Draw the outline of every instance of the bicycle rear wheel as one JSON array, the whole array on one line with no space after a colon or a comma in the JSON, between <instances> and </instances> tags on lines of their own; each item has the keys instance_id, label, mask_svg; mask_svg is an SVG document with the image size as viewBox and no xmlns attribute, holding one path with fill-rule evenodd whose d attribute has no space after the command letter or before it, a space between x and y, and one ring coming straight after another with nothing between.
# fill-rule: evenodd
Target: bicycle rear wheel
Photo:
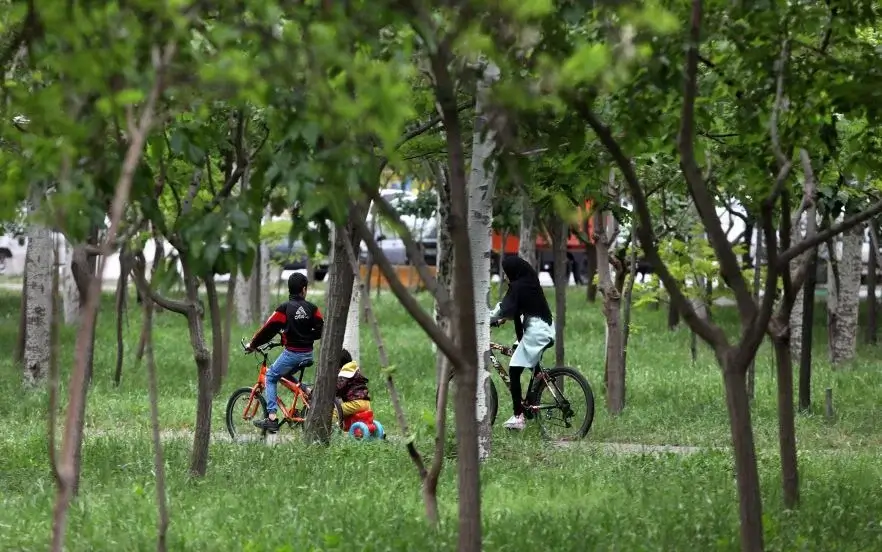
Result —
<instances>
[{"instance_id":1,"label":"bicycle rear wheel","mask_svg":"<svg viewBox=\"0 0 882 552\"><path fill-rule=\"evenodd\" d=\"M252 423L254 419L266 418L268 413L265 399L262 394L255 394L252 399L252 387L242 387L233 392L228 401L226 409L226 425L233 442L247 442L261 440L265 437L266 431L256 427Z\"/></svg>"},{"instance_id":2,"label":"bicycle rear wheel","mask_svg":"<svg viewBox=\"0 0 882 552\"><path fill-rule=\"evenodd\" d=\"M562 441L577 440L583 438L591 428L595 412L595 404L593 392L584 376L573 368L561 367L546 371L546 378L536 380L529 396L534 399L539 411L534 416L538 421L542 435L549 439Z\"/></svg>"}]
</instances>

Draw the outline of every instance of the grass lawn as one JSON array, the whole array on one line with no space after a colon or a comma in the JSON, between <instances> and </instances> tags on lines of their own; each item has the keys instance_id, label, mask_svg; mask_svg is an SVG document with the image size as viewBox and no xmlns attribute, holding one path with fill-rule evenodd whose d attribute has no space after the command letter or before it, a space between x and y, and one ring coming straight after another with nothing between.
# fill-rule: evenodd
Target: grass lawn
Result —
<instances>
[{"instance_id":1,"label":"grass lawn","mask_svg":"<svg viewBox=\"0 0 882 552\"><path fill-rule=\"evenodd\" d=\"M629 353L627 409L618 419L605 415L602 382L604 322L598 305L585 305L584 290L572 289L568 304L567 359L591 381L597 400L597 416L585 444L564 448L550 447L533 431L513 435L495 427L492 458L481 467L485 550L738 550L738 517L731 458L727 451L707 450L690 456L613 454L600 443L617 442L727 447L729 436L721 378L710 351L702 345L698 365L690 363L688 330L667 331L664 311L637 310ZM340 438L329 449L305 448L299 441L270 448L259 444L212 443L208 477L195 481L186 476L190 441L171 439L165 445L171 520L170 550L304 551L309 550L455 550L456 474L449 461L438 490L443 520L440 532L427 530L416 473L398 442L359 444ZM882 455L878 446L882 443L882 364L875 349L863 347L854 365L834 373L826 363L826 333L819 309L814 380L815 414L797 416L803 503L797 512L782 511L779 488L775 391L771 350L763 346L757 363L757 396L753 411L763 488L768 550L882 550ZM145 372L133 363L141 316L133 305L128 314L126 363L120 389L111 384L116 352L112 300L106 295L98 332L93 385L89 396L82 491L71 510L68 550L155 550L155 502ZM7 399L0 404L0 550L44 550L48 544L54 488L48 465L44 419L47 402L45 392L23 394L10 354L0 361L0 390ZM434 392L434 357L430 342L387 292L376 303L401 396L422 451L430 450ZM157 317L154 335L159 377L161 426L165 430L191 430L195 416L195 371L183 317L165 312ZM361 329L362 366L372 381L375 413L391 436L399 435L368 328ZM231 373L214 405L214 432L224 431L223 410L231 390L255 381L254 359L232 351ZM11 353L17 337L19 297L9 292L0 296L0 343ZM820 408L826 386L834 389L837 421L825 423ZM63 377L72 363L74 331L63 330L61 358ZM513 339L511 326L495 330L493 336L506 343ZM732 326L734 311L719 308L714 316ZM509 404L502 398L500 421L507 417ZM254 328L238 328L233 337L250 335Z\"/></svg>"}]
</instances>

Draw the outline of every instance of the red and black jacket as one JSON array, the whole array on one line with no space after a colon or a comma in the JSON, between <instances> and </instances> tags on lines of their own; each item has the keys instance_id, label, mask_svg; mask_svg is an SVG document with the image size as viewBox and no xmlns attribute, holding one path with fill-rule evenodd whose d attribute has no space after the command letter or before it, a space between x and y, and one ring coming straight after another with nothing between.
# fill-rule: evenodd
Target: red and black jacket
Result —
<instances>
[{"instance_id":1,"label":"red and black jacket","mask_svg":"<svg viewBox=\"0 0 882 552\"><path fill-rule=\"evenodd\" d=\"M321 339L324 322L322 315L318 307L301 296L291 296L288 301L277 307L261 328L255 333L250 344L252 348L260 346L270 341L276 335L282 331L282 343L286 349L295 352L304 352L313 351L314 341Z\"/></svg>"}]
</instances>

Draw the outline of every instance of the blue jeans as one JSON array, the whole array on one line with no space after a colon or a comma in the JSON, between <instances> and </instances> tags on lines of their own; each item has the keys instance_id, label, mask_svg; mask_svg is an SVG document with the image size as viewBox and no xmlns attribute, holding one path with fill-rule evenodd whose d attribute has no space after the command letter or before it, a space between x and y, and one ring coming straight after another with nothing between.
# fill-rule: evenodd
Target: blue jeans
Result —
<instances>
[{"instance_id":1,"label":"blue jeans","mask_svg":"<svg viewBox=\"0 0 882 552\"><path fill-rule=\"evenodd\" d=\"M285 349L277 358L272 365L267 371L266 376L266 385L265 392L267 404L267 411L271 414L276 412L278 407L277 402L277 385L279 380L287 375L302 362L308 360L313 360L313 352L295 352Z\"/></svg>"}]
</instances>

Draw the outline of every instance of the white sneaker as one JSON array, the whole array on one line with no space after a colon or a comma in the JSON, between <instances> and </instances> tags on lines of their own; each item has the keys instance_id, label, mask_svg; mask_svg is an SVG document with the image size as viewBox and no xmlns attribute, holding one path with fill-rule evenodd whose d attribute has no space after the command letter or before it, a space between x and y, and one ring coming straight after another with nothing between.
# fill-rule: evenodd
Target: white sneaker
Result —
<instances>
[{"instance_id":1,"label":"white sneaker","mask_svg":"<svg viewBox=\"0 0 882 552\"><path fill-rule=\"evenodd\" d=\"M525 430L525 419L522 413L521 415L513 416L507 421L503 424L506 429L521 430Z\"/></svg>"}]
</instances>

